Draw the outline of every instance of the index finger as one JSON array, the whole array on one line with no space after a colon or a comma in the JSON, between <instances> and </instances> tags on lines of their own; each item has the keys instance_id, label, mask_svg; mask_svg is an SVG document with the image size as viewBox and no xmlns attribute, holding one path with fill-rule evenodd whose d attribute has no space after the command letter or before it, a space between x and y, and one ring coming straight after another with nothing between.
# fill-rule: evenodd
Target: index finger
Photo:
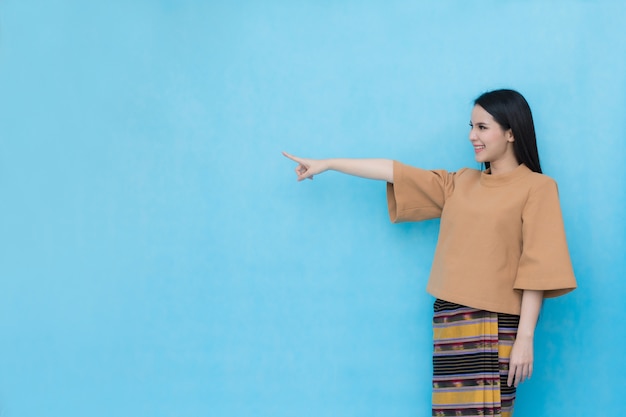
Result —
<instances>
[{"instance_id":1,"label":"index finger","mask_svg":"<svg viewBox=\"0 0 626 417\"><path fill-rule=\"evenodd\" d=\"M288 153L283 151L282 154L286 157L298 163L300 163L302 162L300 158L294 156L289 154Z\"/></svg>"},{"instance_id":2,"label":"index finger","mask_svg":"<svg viewBox=\"0 0 626 417\"><path fill-rule=\"evenodd\" d=\"M510 388L513 384L515 375L515 367L509 367L508 373L507 384Z\"/></svg>"}]
</instances>

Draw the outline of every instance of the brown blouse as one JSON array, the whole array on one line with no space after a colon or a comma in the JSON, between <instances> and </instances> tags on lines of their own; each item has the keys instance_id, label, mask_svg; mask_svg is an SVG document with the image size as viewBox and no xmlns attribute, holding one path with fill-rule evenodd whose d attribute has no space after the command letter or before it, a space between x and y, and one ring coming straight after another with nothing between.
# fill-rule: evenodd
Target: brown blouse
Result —
<instances>
[{"instance_id":1,"label":"brown blouse","mask_svg":"<svg viewBox=\"0 0 626 417\"><path fill-rule=\"evenodd\" d=\"M555 297L568 293L577 287L567 246L556 182L547 176L533 172L523 164L508 173L496 175L471 169L462 169L455 173L438 170L429 171L405 165L394 160L394 183L386 185L389 214L392 222L415 221L441 217L440 231L427 291L437 298L479 309L520 315L522 290L544 290L544 297Z\"/></svg>"}]
</instances>

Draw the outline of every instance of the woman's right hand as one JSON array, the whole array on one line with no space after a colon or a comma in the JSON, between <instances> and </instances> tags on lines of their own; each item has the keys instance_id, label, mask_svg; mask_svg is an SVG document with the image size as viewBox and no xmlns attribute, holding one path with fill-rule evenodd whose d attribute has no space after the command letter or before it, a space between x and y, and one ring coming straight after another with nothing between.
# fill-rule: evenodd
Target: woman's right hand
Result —
<instances>
[{"instance_id":1,"label":"woman's right hand","mask_svg":"<svg viewBox=\"0 0 626 417\"><path fill-rule=\"evenodd\" d=\"M284 156L298 163L298 165L295 170L299 181L306 179L313 179L313 176L328 170L333 170L342 173L368 179L383 180L393 184L393 161L389 159L347 159L343 158L321 159L308 159L296 157L284 152Z\"/></svg>"},{"instance_id":2,"label":"woman's right hand","mask_svg":"<svg viewBox=\"0 0 626 417\"><path fill-rule=\"evenodd\" d=\"M327 161L325 160L309 159L297 157L289 154L285 152L282 152L284 156L298 163L298 165L295 169L298 178L296 179L299 181L306 179L311 179L312 181L314 175L320 174L328 169Z\"/></svg>"}]
</instances>

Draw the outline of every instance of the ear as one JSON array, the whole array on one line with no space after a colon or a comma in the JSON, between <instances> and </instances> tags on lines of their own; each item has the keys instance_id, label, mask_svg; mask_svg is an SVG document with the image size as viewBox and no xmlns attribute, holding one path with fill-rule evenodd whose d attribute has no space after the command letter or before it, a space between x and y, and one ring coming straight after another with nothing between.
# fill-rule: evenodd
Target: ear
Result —
<instances>
[{"instance_id":1,"label":"ear","mask_svg":"<svg viewBox=\"0 0 626 417\"><path fill-rule=\"evenodd\" d=\"M508 129L505 133L505 134L507 141L508 142L513 143L515 139L513 134L512 129Z\"/></svg>"}]
</instances>

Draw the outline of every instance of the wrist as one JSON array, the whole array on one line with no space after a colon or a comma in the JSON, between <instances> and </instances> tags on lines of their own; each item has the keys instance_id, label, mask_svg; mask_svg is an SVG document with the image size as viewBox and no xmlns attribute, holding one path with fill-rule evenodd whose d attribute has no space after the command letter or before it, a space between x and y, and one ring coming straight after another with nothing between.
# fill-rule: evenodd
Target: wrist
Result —
<instances>
[{"instance_id":1,"label":"wrist","mask_svg":"<svg viewBox=\"0 0 626 417\"><path fill-rule=\"evenodd\" d=\"M320 162L322 162L322 172L330 170L336 170L336 168L334 162L336 160L332 159L324 159Z\"/></svg>"},{"instance_id":2,"label":"wrist","mask_svg":"<svg viewBox=\"0 0 626 417\"><path fill-rule=\"evenodd\" d=\"M527 330L523 329L518 329L517 336L516 334L516 339L522 339L526 340L531 341L534 339L534 332L532 331Z\"/></svg>"}]
</instances>

